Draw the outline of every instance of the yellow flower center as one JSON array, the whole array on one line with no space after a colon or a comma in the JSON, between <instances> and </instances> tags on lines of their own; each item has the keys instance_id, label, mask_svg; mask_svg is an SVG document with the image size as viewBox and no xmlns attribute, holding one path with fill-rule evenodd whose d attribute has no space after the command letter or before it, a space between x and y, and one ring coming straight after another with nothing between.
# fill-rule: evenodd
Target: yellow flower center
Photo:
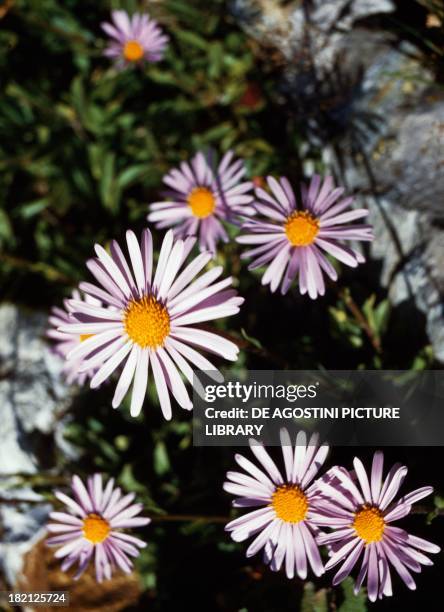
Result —
<instances>
[{"instance_id":1,"label":"yellow flower center","mask_svg":"<svg viewBox=\"0 0 444 612\"><path fill-rule=\"evenodd\" d=\"M129 40L124 44L123 54L125 59L130 62L137 62L142 58L144 54L144 50L142 46L138 41L134 40Z\"/></svg>"},{"instance_id":2,"label":"yellow flower center","mask_svg":"<svg viewBox=\"0 0 444 612\"><path fill-rule=\"evenodd\" d=\"M381 510L374 506L364 505L355 515L353 526L358 536L368 544L374 542L378 542L382 540L383 535L385 528L385 522Z\"/></svg>"},{"instance_id":3,"label":"yellow flower center","mask_svg":"<svg viewBox=\"0 0 444 612\"><path fill-rule=\"evenodd\" d=\"M201 219L205 218L212 214L215 208L216 204L215 198L213 194L209 189L202 187L195 187L190 193L187 198L188 205L189 205L194 216Z\"/></svg>"},{"instance_id":4,"label":"yellow flower center","mask_svg":"<svg viewBox=\"0 0 444 612\"><path fill-rule=\"evenodd\" d=\"M80 335L80 342L83 342L88 339L92 337L93 337L94 334L84 334Z\"/></svg>"},{"instance_id":5,"label":"yellow flower center","mask_svg":"<svg viewBox=\"0 0 444 612\"><path fill-rule=\"evenodd\" d=\"M307 212L293 212L288 218L285 224L285 232L288 239L291 244L296 247L305 246L312 244L319 231L319 220Z\"/></svg>"},{"instance_id":6,"label":"yellow flower center","mask_svg":"<svg viewBox=\"0 0 444 612\"><path fill-rule=\"evenodd\" d=\"M163 345L165 339L168 335L170 330L170 318L167 309L152 296L144 296L137 300L132 300L127 307L124 317L124 321L125 329L129 337L137 344L143 348L154 348Z\"/></svg>"},{"instance_id":7,"label":"yellow flower center","mask_svg":"<svg viewBox=\"0 0 444 612\"><path fill-rule=\"evenodd\" d=\"M108 536L111 530L110 526L107 520L96 514L90 514L85 518L83 520L83 531L84 537L92 543L95 544L103 542Z\"/></svg>"},{"instance_id":8,"label":"yellow flower center","mask_svg":"<svg viewBox=\"0 0 444 612\"><path fill-rule=\"evenodd\" d=\"M279 518L286 522L297 523L304 520L308 511L309 505L307 497L301 489L296 485L290 484L286 484L278 487L272 496L272 500L271 505L274 509L278 518Z\"/></svg>"}]
</instances>

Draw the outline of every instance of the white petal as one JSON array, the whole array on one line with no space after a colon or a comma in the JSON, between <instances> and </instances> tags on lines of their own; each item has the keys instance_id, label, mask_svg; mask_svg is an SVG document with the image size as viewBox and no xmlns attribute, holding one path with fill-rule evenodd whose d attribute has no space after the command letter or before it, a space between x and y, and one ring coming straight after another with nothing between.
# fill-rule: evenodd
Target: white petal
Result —
<instances>
[{"instance_id":1,"label":"white petal","mask_svg":"<svg viewBox=\"0 0 444 612\"><path fill-rule=\"evenodd\" d=\"M157 392L162 412L166 420L170 420L172 416L171 404L169 394L168 388L161 366L157 357L156 353L153 351L151 354L151 363Z\"/></svg>"},{"instance_id":2,"label":"white petal","mask_svg":"<svg viewBox=\"0 0 444 612\"><path fill-rule=\"evenodd\" d=\"M118 407L126 394L133 379L134 373L141 349L138 345L134 345L126 362L119 379L118 384L117 384L112 402L112 407L114 408Z\"/></svg>"},{"instance_id":3,"label":"white petal","mask_svg":"<svg viewBox=\"0 0 444 612\"><path fill-rule=\"evenodd\" d=\"M92 379L90 384L91 388L95 388L99 386L119 365L130 351L133 345L132 342L128 342L115 353L108 361L103 364L95 375Z\"/></svg>"},{"instance_id":4,"label":"white petal","mask_svg":"<svg viewBox=\"0 0 444 612\"><path fill-rule=\"evenodd\" d=\"M143 263L142 256L138 241L134 233L130 229L126 233L126 237L128 249L135 278L137 287L140 293L145 290L145 279Z\"/></svg>"},{"instance_id":5,"label":"white petal","mask_svg":"<svg viewBox=\"0 0 444 612\"><path fill-rule=\"evenodd\" d=\"M176 367L167 353L164 349L160 348L157 351L157 356L164 366L171 384L171 389L174 396L181 407L188 410L192 409L193 405L190 399L184 383Z\"/></svg>"},{"instance_id":6,"label":"white petal","mask_svg":"<svg viewBox=\"0 0 444 612\"><path fill-rule=\"evenodd\" d=\"M140 414L145 397L148 380L149 357L149 353L147 349L142 349L139 354L135 371L130 410L131 416L136 417Z\"/></svg>"}]
</instances>

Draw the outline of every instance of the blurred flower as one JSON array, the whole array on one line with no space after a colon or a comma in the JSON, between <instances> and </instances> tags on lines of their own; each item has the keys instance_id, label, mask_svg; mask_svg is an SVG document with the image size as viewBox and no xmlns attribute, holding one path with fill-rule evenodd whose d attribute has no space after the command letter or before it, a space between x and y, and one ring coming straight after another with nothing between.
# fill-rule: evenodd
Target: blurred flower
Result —
<instances>
[{"instance_id":1,"label":"blurred flower","mask_svg":"<svg viewBox=\"0 0 444 612\"><path fill-rule=\"evenodd\" d=\"M71 310L68 300L64 300L64 309L57 307L52 307L50 316L48 320L51 327L47 330L46 335L56 342L53 346L54 352L66 360L67 354L74 348L89 337L89 335L73 335L59 330L60 326L73 321ZM81 360L65 361L63 371L68 384L76 383L80 385L84 384L86 380L92 378L96 370L92 369L80 372L79 368L81 364ZM75 290L72 293L72 298L76 300L83 300L89 304L101 305L101 301L88 295L82 297L79 291Z\"/></svg>"},{"instance_id":2,"label":"blurred flower","mask_svg":"<svg viewBox=\"0 0 444 612\"><path fill-rule=\"evenodd\" d=\"M254 213L254 209L249 206L254 198L249 194L253 184L249 181L240 182L246 172L245 163L241 160L233 161L233 151L229 150L224 156L215 170L211 160L211 154L205 155L201 152L197 153L190 163L182 162L179 169L173 169L164 177L163 182L173 190L165 194L168 200L151 204L148 220L156 223L159 229L173 226L176 236L181 238L199 235L200 251L208 250L214 254L216 250L216 244L219 240L228 241L228 236L221 221L235 222L237 215L248 215Z\"/></svg>"},{"instance_id":3,"label":"blurred flower","mask_svg":"<svg viewBox=\"0 0 444 612\"><path fill-rule=\"evenodd\" d=\"M269 284L273 293L281 283L281 291L284 295L297 276L301 295L307 293L313 299L325 293L323 272L333 280L337 280L337 273L323 252L331 255L348 266L355 267L364 261L364 257L353 248L340 245L338 241L346 240L371 241L373 237L371 226L362 224L349 225L350 222L368 215L367 209L357 209L344 212L352 203L351 197L338 201L344 191L342 187L334 189L332 177L327 177L322 184L321 176L315 175L308 186L302 185L302 207L298 207L292 187L286 177L281 177L279 181L272 177L266 178L271 194L261 188L256 189L255 209L266 218L262 219L253 218L246 221L242 227L245 233L237 238L237 242L256 246L245 252L242 257L254 257L254 261L249 265L250 270L269 264L262 278L262 284Z\"/></svg>"},{"instance_id":4,"label":"blurred flower","mask_svg":"<svg viewBox=\"0 0 444 612\"><path fill-rule=\"evenodd\" d=\"M298 433L294 450L287 429L281 429L281 443L286 475L285 480L276 465L263 446L255 440L250 441L251 450L264 469L260 469L241 454L235 454L236 461L245 472L227 472L227 480L223 487L225 491L237 496L233 503L234 507L261 507L230 522L224 529L231 532L232 540L242 541L258 533L246 552L248 558L264 548L264 561L274 571L279 571L285 558L286 576L293 579L295 568L299 578L304 579L307 575L307 559L316 576L324 574L324 569L315 539L318 533L316 524L313 520L313 513L317 512L317 495L316 482L310 485L324 462L328 452L328 445L318 446L318 434L312 435L308 443L304 431Z\"/></svg>"},{"instance_id":5,"label":"blurred flower","mask_svg":"<svg viewBox=\"0 0 444 612\"><path fill-rule=\"evenodd\" d=\"M362 554L363 558L360 571L355 584L355 594L359 591L367 575L368 598L372 601L392 594L392 587L390 565L393 566L408 588L415 589L416 585L409 570L420 573L421 566L434 564L421 551L432 553L439 553L440 547L418 537L411 535L402 529L392 526L393 522L402 518L409 514L413 503L432 493L432 487L422 487L393 502L408 471L406 467L398 464L394 465L383 481L383 453L379 451L374 454L371 472L369 479L362 463L358 458L354 459L355 472L351 473L345 468L337 466L333 468L318 482L319 489L327 496L318 517L319 524L335 529L332 533L319 535L318 543L330 545L330 558L325 568L329 569L343 562L333 579L333 584L337 585L348 576Z\"/></svg>"},{"instance_id":6,"label":"blurred flower","mask_svg":"<svg viewBox=\"0 0 444 612\"><path fill-rule=\"evenodd\" d=\"M196 276L212 258L210 253L201 254L179 273L196 239L174 241L173 232L169 230L163 241L154 278L152 274L153 262L152 236L149 230L144 230L140 246L134 233L127 230L126 237L130 261L129 265L118 243L112 240L110 256L99 244L95 247L97 258L90 260L87 265L102 287L82 282L79 287L87 294L100 299L108 307L88 304L79 300L70 300L69 304L78 320L61 325L61 331L75 335L86 334L92 336L68 352L69 361L82 359L81 370L99 368L91 381L91 388L98 387L125 360L112 403L113 407L119 406L133 381L130 413L136 417L141 411L147 387L149 364L152 370L161 408L166 419L171 419L170 391L182 408L192 409L192 404L179 372L193 383L193 368L216 371L214 365L189 345L195 345L232 361L237 359L238 347L232 342L214 333L193 327L194 324L237 314L242 300L233 289L228 289L232 282L232 277L214 283L223 271L221 266L212 268L195 280Z\"/></svg>"},{"instance_id":7,"label":"blurred flower","mask_svg":"<svg viewBox=\"0 0 444 612\"><path fill-rule=\"evenodd\" d=\"M131 64L138 64L144 60L150 62L157 62L162 59L168 40L156 21L145 14L134 13L131 18L124 10L116 10L111 13L113 23L105 22L101 24L103 29L112 39L103 53L108 57L116 59L116 67L121 68Z\"/></svg>"},{"instance_id":8,"label":"blurred flower","mask_svg":"<svg viewBox=\"0 0 444 612\"><path fill-rule=\"evenodd\" d=\"M133 565L129 557L138 557L140 548L146 547L145 541L120 531L122 529L144 526L149 523L151 519L137 516L142 510L142 503L132 504L135 494L131 493L123 496L120 488L114 488L114 479L110 479L104 489L100 473L87 479L87 488L77 474L72 477L72 488L74 499L60 492L55 492L56 497L66 505L67 512L52 512L49 517L55 522L47 525L48 531L56 535L46 540L49 546L62 546L55 553L55 557L63 559L61 568L64 572L78 561L79 567L74 579L78 579L85 570L90 561L94 558L97 582L101 582L105 578L110 580L113 568L117 566L126 573L131 573Z\"/></svg>"}]
</instances>

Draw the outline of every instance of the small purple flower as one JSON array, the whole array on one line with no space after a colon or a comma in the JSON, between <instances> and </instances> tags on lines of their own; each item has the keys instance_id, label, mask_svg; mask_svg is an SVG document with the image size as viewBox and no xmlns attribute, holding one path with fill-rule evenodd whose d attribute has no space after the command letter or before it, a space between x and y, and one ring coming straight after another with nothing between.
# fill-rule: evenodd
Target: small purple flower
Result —
<instances>
[{"instance_id":1,"label":"small purple flower","mask_svg":"<svg viewBox=\"0 0 444 612\"><path fill-rule=\"evenodd\" d=\"M330 545L330 558L326 565L327 570L342 563L333 580L333 585L337 585L347 577L362 555L361 567L355 585L355 595L359 590L367 576L368 597L372 601L392 594L390 566L394 568L409 589L415 590L416 586L410 571L419 573L422 565L433 565L432 561L422 552L438 553L440 548L391 524L408 515L414 503L432 493L432 487L422 487L394 501L407 473L407 467L395 464L383 480L383 453L379 451L374 454L371 472L369 479L362 463L358 458L354 459L354 473L350 473L346 468L335 466L318 483L319 490L326 496L317 517L318 524L335 529L331 533L318 536L318 543Z\"/></svg>"},{"instance_id":2,"label":"small purple flower","mask_svg":"<svg viewBox=\"0 0 444 612\"><path fill-rule=\"evenodd\" d=\"M69 352L90 336L86 335L74 335L63 332L58 329L63 325L73 322L72 308L69 305L69 301L64 299L64 309L57 307L51 307L51 314L48 320L50 326L46 333L47 337L54 341L53 349L55 353L65 360ZM83 385L86 381L94 376L96 369L89 369L85 371L79 371L81 364L81 360L75 360L70 362L66 361L63 368L63 372L66 378L67 384L74 384ZM82 296L79 291L75 290L72 293L72 298L76 300L83 300L88 304L101 305L101 301L88 295Z\"/></svg>"},{"instance_id":3,"label":"small purple flower","mask_svg":"<svg viewBox=\"0 0 444 612\"><path fill-rule=\"evenodd\" d=\"M307 293L313 299L325 294L324 273L333 281L337 281L337 272L325 254L331 255L348 266L355 267L364 261L364 257L355 249L341 245L338 241L371 241L373 237L371 226L362 224L350 225L352 221L365 217L369 212L365 209L358 209L346 211L352 203L352 197L341 199L344 188L334 188L332 177L327 177L323 182L320 176L314 175L309 186L301 185L302 205L298 206L294 192L287 178L282 177L278 180L272 177L266 178L270 193L261 188L255 190L256 196L255 209L264 217L248 219L241 228L246 232L237 238L238 243L255 246L243 254L242 258L253 257L254 261L249 266L250 270L264 266L268 266L262 278L262 285L270 284L270 288L273 293L281 284L281 291L284 295L298 276L299 290L302 295Z\"/></svg>"},{"instance_id":4,"label":"small purple flower","mask_svg":"<svg viewBox=\"0 0 444 612\"><path fill-rule=\"evenodd\" d=\"M182 162L179 168L172 169L164 178L164 183L172 189L166 193L167 201L151 203L148 220L156 223L157 228L173 227L176 236L181 238L199 235L199 242L201 251L207 250L215 254L217 242L221 240L227 242L228 236L221 221L236 222L237 216L253 214L254 210L250 205L253 199L249 192L253 186L252 182L242 180L246 172L245 163L241 160L233 161L233 151L229 150L224 156L216 169L211 160L211 152L207 155L199 151L190 162Z\"/></svg>"},{"instance_id":5,"label":"small purple flower","mask_svg":"<svg viewBox=\"0 0 444 612\"><path fill-rule=\"evenodd\" d=\"M96 388L123 364L112 403L113 407L118 407L132 385L130 413L136 417L141 411L146 395L149 371L151 370L164 418L171 419L172 414L170 392L183 409L191 410L193 406L181 375L193 384L193 368L211 371L218 377L217 369L193 347L195 346L235 362L239 350L236 344L214 333L195 326L202 323L236 314L244 300L231 288L232 277L218 280L223 271L222 266L214 267L197 277L211 259L211 253L201 253L185 266L185 260L196 242L194 238L174 241L173 231L166 232L155 268L153 271L153 247L151 233L145 229L140 244L132 230L126 232L129 260L115 240L111 242L110 255L100 244L95 247L97 257L88 262L88 268L98 281L99 286L89 283L81 283L79 288L88 295L100 299L104 305L92 305L80 300L70 300L69 305L75 317L60 327L61 332L75 336L86 335L91 336L73 348L67 355L68 361L81 360L80 370L85 371L93 368L97 370L91 381L91 388Z\"/></svg>"},{"instance_id":6,"label":"small purple flower","mask_svg":"<svg viewBox=\"0 0 444 612\"><path fill-rule=\"evenodd\" d=\"M60 547L55 553L55 557L63 560L61 568L65 572L78 561L78 571L73 579L78 579L85 570L91 560L94 560L97 580L110 579L113 568L118 567L126 573L131 573L133 565L129 557L138 557L140 548L147 546L145 542L121 531L123 529L144 526L149 523L151 519L137 516L142 510L142 503L133 504L135 493L122 495L121 489L114 486L114 480L110 479L104 488L100 474L87 478L87 488L77 474L72 477L72 488L74 499L60 492L55 492L56 497L65 504L67 512L51 512L50 517L54 522L47 525L48 531L55 535L47 540L47 545Z\"/></svg>"},{"instance_id":7,"label":"small purple flower","mask_svg":"<svg viewBox=\"0 0 444 612\"><path fill-rule=\"evenodd\" d=\"M255 537L246 552L248 558L264 548L264 561L274 571L278 571L285 561L285 570L288 578L293 578L295 573L302 579L306 579L308 562L317 577L325 572L316 541L319 531L313 516L319 512L317 505L318 496L316 482L312 482L325 461L328 451L328 445L318 446L318 434L313 434L308 443L304 431L298 433L294 449L287 429L281 429L281 444L285 470L285 478L262 444L254 440L250 440L250 448L263 469L259 468L247 458L239 454L235 454L235 459L244 472L227 472L227 481L223 486L224 490L236 496L232 506L244 508L257 506L258 509L243 515L227 524L225 529L230 532L233 541L240 542L254 535Z\"/></svg>"},{"instance_id":8,"label":"small purple flower","mask_svg":"<svg viewBox=\"0 0 444 612\"><path fill-rule=\"evenodd\" d=\"M145 14L135 13L131 18L124 10L116 10L111 13L113 23L105 22L101 24L103 29L112 39L103 54L116 60L116 67L121 68L129 65L139 64L143 61L154 62L160 61L163 57L166 46L168 42L168 38L163 32L156 21Z\"/></svg>"}]
</instances>

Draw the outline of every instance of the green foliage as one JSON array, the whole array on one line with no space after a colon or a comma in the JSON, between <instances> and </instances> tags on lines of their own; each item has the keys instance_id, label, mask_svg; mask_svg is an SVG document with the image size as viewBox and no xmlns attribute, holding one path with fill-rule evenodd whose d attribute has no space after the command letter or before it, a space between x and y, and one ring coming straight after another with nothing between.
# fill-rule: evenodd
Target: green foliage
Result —
<instances>
[{"instance_id":1,"label":"green foliage","mask_svg":"<svg viewBox=\"0 0 444 612\"><path fill-rule=\"evenodd\" d=\"M301 603L301 612L328 612L327 591L323 589L316 591L314 586L312 582L307 582L304 587L304 592Z\"/></svg>"},{"instance_id":2,"label":"green foliage","mask_svg":"<svg viewBox=\"0 0 444 612\"><path fill-rule=\"evenodd\" d=\"M105 2L96 3L72 0L62 6L56 1L35 2L22 0L13 4L4 20L2 32L6 53L1 55L2 89L0 100L0 128L2 132L2 148L0 155L1 184L0 247L9 253L5 274L33 274L32 264L36 261L62 269L73 284L84 274L84 261L91 253L94 240L104 242L113 236L119 237L127 224L143 227L149 202L158 199L163 174L172 166L201 147L214 146L221 152L232 146L242 155L248 155L252 169L262 164L253 156L273 149L266 141L258 120L249 120L248 110L239 103L248 79L255 79L257 68L244 35L225 21L220 0L211 7L202 2L193 6L179 0L152 5L152 12L172 38L165 62L138 69L117 72L106 58L100 57L106 37L99 27L100 22L109 18L109 5ZM38 271L51 283L45 267ZM20 264L11 257L20 256Z\"/></svg>"},{"instance_id":3,"label":"green foliage","mask_svg":"<svg viewBox=\"0 0 444 612\"><path fill-rule=\"evenodd\" d=\"M354 594L353 589L354 584L352 578L347 578L341 583L341 587L343 592L344 600L338 609L338 612L366 612L367 608L366 601L366 593L364 588L356 595Z\"/></svg>"}]
</instances>

